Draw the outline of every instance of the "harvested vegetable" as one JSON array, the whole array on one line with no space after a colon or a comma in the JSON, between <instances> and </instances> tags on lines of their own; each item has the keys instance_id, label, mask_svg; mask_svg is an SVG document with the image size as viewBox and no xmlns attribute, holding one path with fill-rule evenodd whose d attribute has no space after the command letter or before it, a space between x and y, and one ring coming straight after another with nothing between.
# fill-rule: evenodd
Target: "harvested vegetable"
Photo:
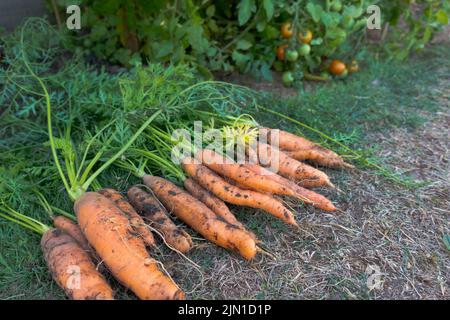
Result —
<instances>
[{"instance_id":1,"label":"harvested vegetable","mask_svg":"<svg viewBox=\"0 0 450 320\"><path fill-rule=\"evenodd\" d=\"M298 185L292 181L285 178L261 166L249 163L245 165L248 169L258 174L263 175L268 178L280 184L284 185L293 192L296 194L294 196L305 203L326 211L334 211L337 209L330 200L320 194L302 187Z\"/></svg>"},{"instance_id":2,"label":"harvested vegetable","mask_svg":"<svg viewBox=\"0 0 450 320\"><path fill-rule=\"evenodd\" d=\"M261 128L260 130L260 134L266 135L269 142L273 137L279 144L279 148L283 150L287 155L299 161L302 161L306 160L323 166L334 168L353 168L353 166L347 163L338 155L334 152L304 138L282 130L275 129Z\"/></svg>"},{"instance_id":3,"label":"harvested vegetable","mask_svg":"<svg viewBox=\"0 0 450 320\"><path fill-rule=\"evenodd\" d=\"M207 206L186 192L169 181L159 177L145 175L143 179L145 184L151 189L168 210L173 213L179 218L198 232L204 237L214 243L224 248L237 252L246 259L250 260L255 257L257 250L256 243L249 234L238 227L223 220L218 218L214 212L210 210Z\"/></svg>"},{"instance_id":4,"label":"harvested vegetable","mask_svg":"<svg viewBox=\"0 0 450 320\"><path fill-rule=\"evenodd\" d=\"M285 153L270 145L260 142L257 145L257 150L259 158L259 163L263 166L268 166L272 168L277 168L279 174L287 178L297 180L302 187L315 187L324 186L335 187L330 181L328 176L323 172L310 166L296 160L290 157Z\"/></svg>"},{"instance_id":5,"label":"harvested vegetable","mask_svg":"<svg viewBox=\"0 0 450 320\"><path fill-rule=\"evenodd\" d=\"M305 202L305 203L314 205L328 211L336 209L329 200L319 194L309 191L298 186L293 187L295 184L258 165L252 164L238 164L211 150L205 149L198 153L198 158L202 160L203 164L220 175L227 177L235 181L240 185L244 186L244 189L249 189L260 192L265 192L273 194L291 196Z\"/></svg>"},{"instance_id":6,"label":"harvested vegetable","mask_svg":"<svg viewBox=\"0 0 450 320\"><path fill-rule=\"evenodd\" d=\"M56 228L63 231L69 235L74 239L77 241L77 242L84 250L88 252L92 252L92 250L87 240L82 232L80 228L76 223L69 219L63 216L55 216L51 219L53 219L53 223L55 227Z\"/></svg>"},{"instance_id":7,"label":"harvested vegetable","mask_svg":"<svg viewBox=\"0 0 450 320\"><path fill-rule=\"evenodd\" d=\"M273 197L265 194L254 191L241 189L229 183L205 166L198 163L192 158L187 158L183 160L182 166L186 173L198 182L202 186L224 201L237 205L246 206L263 210L291 225L297 226L294 216L291 211L286 208L282 203Z\"/></svg>"},{"instance_id":8,"label":"harvested vegetable","mask_svg":"<svg viewBox=\"0 0 450 320\"><path fill-rule=\"evenodd\" d=\"M52 228L37 220L16 211L4 204L0 206L0 216L27 229L37 233L41 235L41 246L45 260L53 278L58 285L70 299L79 300L109 300L114 299L113 291L102 275L97 270L91 258L91 255L81 246L77 240L62 230Z\"/></svg>"},{"instance_id":9,"label":"harvested vegetable","mask_svg":"<svg viewBox=\"0 0 450 320\"><path fill-rule=\"evenodd\" d=\"M245 227L238 221L234 215L223 201L212 194L201 186L194 180L188 177L184 182L184 186L187 191L194 197L205 204L209 208L218 216L222 218L227 222L231 224L235 225L245 230ZM251 233L252 237L255 236Z\"/></svg>"},{"instance_id":10,"label":"harvested vegetable","mask_svg":"<svg viewBox=\"0 0 450 320\"><path fill-rule=\"evenodd\" d=\"M98 192L114 202L119 209L126 215L129 220L132 227L142 239L146 245L151 246L155 246L155 241L153 235L147 226L142 218L135 210L125 198L117 191L113 189L103 189Z\"/></svg>"},{"instance_id":11,"label":"harvested vegetable","mask_svg":"<svg viewBox=\"0 0 450 320\"><path fill-rule=\"evenodd\" d=\"M166 210L156 198L151 194L150 194L135 186L128 190L127 196L132 204L151 224L151 226L161 232L166 242L171 246L177 250L184 253L191 249L193 244L190 235L180 228L176 226L170 218Z\"/></svg>"},{"instance_id":12,"label":"harvested vegetable","mask_svg":"<svg viewBox=\"0 0 450 320\"><path fill-rule=\"evenodd\" d=\"M134 232L127 218L119 208L110 200L98 193L92 192L86 192L76 200L74 207L80 227L91 245L102 259L115 278L132 291L141 299L184 299L185 295L172 280L159 269L157 261L151 258L147 252L144 243Z\"/></svg>"},{"instance_id":13,"label":"harvested vegetable","mask_svg":"<svg viewBox=\"0 0 450 320\"><path fill-rule=\"evenodd\" d=\"M96 269L88 252L83 249L76 240L66 233L57 229L50 229L42 235L41 246L44 253L44 257L51 272L53 278L57 283L65 292L68 297L75 300L109 300L113 299L113 291L104 278Z\"/></svg>"}]
</instances>

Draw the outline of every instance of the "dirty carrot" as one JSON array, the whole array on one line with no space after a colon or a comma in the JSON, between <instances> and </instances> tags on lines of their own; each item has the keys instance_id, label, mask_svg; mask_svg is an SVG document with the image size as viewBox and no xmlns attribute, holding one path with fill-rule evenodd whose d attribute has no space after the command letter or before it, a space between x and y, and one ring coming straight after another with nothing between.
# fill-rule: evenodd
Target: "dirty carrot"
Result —
<instances>
[{"instance_id":1,"label":"dirty carrot","mask_svg":"<svg viewBox=\"0 0 450 320\"><path fill-rule=\"evenodd\" d=\"M244 186L244 189L249 189L260 192L266 192L274 194L294 197L304 202L315 206L324 210L331 211L335 209L329 200L318 194L300 187L299 186L293 187L294 183L290 183L285 179L258 165L254 164L238 164L211 150L205 149L198 153L198 158L202 160L204 165L219 174L235 181L240 185Z\"/></svg>"},{"instance_id":2,"label":"dirty carrot","mask_svg":"<svg viewBox=\"0 0 450 320\"><path fill-rule=\"evenodd\" d=\"M91 259L91 255L81 247L77 240L62 230L58 229L52 228L37 220L14 210L5 203L0 206L0 216L22 227L41 235L41 249L43 250L44 258L54 280L70 299L79 300L88 300L92 299L103 300L108 300L113 299L113 291L102 275L97 270Z\"/></svg>"},{"instance_id":3,"label":"dirty carrot","mask_svg":"<svg viewBox=\"0 0 450 320\"><path fill-rule=\"evenodd\" d=\"M257 150L260 164L263 166L269 166L273 170L277 170L280 175L288 178L297 180L302 187L311 187L326 186L335 187L330 181L328 176L323 172L310 166L296 160L290 157L285 153L270 145L260 142L257 145Z\"/></svg>"},{"instance_id":4,"label":"dirty carrot","mask_svg":"<svg viewBox=\"0 0 450 320\"><path fill-rule=\"evenodd\" d=\"M54 226L58 229L63 231L69 235L78 242L78 243L84 250L88 252L92 252L92 250L87 240L79 227L76 223L69 219L63 216L53 216L52 218Z\"/></svg>"},{"instance_id":5,"label":"dirty carrot","mask_svg":"<svg viewBox=\"0 0 450 320\"><path fill-rule=\"evenodd\" d=\"M335 211L336 208L331 201L322 195L311 190L309 190L298 185L292 181L281 176L265 168L255 164L248 163L244 165L257 174L263 175L272 180L276 181L276 182L286 186L286 188L295 194L293 196L307 204L311 205L317 208L327 211Z\"/></svg>"},{"instance_id":6,"label":"dirty carrot","mask_svg":"<svg viewBox=\"0 0 450 320\"><path fill-rule=\"evenodd\" d=\"M125 214L130 221L131 225L136 231L142 239L147 246L155 246L155 241L153 235L147 226L142 218L135 210L125 198L117 191L113 189L108 188L97 191L98 192L114 202L119 209Z\"/></svg>"},{"instance_id":7,"label":"dirty carrot","mask_svg":"<svg viewBox=\"0 0 450 320\"><path fill-rule=\"evenodd\" d=\"M143 178L144 182L154 193L167 209L210 241L224 248L237 252L247 260L254 258L257 252L256 243L249 234L238 227L218 218L216 214L208 208L205 204L193 197L184 190L178 187L169 181L159 177L145 175Z\"/></svg>"},{"instance_id":8,"label":"dirty carrot","mask_svg":"<svg viewBox=\"0 0 450 320\"><path fill-rule=\"evenodd\" d=\"M97 192L85 192L75 202L74 209L81 229L91 245L102 259L115 278L135 293L141 299L184 299L184 294L172 280L160 270L156 261L150 257L141 238L135 234L128 219L118 207L110 200Z\"/></svg>"},{"instance_id":9,"label":"dirty carrot","mask_svg":"<svg viewBox=\"0 0 450 320\"><path fill-rule=\"evenodd\" d=\"M186 178L184 182L184 187L192 196L196 198L202 202L214 212L219 216L223 218L227 222L237 226L244 230L249 232L241 222L237 220L235 216L230 210L226 204L220 199L215 196L201 186L194 180L190 178ZM254 234L250 232L251 236L255 238Z\"/></svg>"},{"instance_id":10,"label":"dirty carrot","mask_svg":"<svg viewBox=\"0 0 450 320\"><path fill-rule=\"evenodd\" d=\"M272 196L254 191L241 189L229 183L222 178L210 169L191 158L185 158L182 163L183 168L187 174L198 182L202 186L224 201L237 205L246 206L263 210L291 225L297 226L293 213L289 210L279 201Z\"/></svg>"},{"instance_id":11,"label":"dirty carrot","mask_svg":"<svg viewBox=\"0 0 450 320\"><path fill-rule=\"evenodd\" d=\"M133 187L129 189L127 194L133 206L150 222L152 227L161 232L166 242L171 246L177 250L184 253L191 249L193 244L190 235L188 234L182 229L176 226L169 216L165 208L161 204L152 194L148 193L137 187Z\"/></svg>"},{"instance_id":12,"label":"dirty carrot","mask_svg":"<svg viewBox=\"0 0 450 320\"><path fill-rule=\"evenodd\" d=\"M354 168L354 166L345 162L340 156L331 150L325 148L307 139L282 130L265 128L262 128L258 131L262 134L267 135L267 141L273 140L278 142L278 145L281 150L285 151L287 155L299 161L308 161L323 166L334 168Z\"/></svg>"},{"instance_id":13,"label":"dirty carrot","mask_svg":"<svg viewBox=\"0 0 450 320\"><path fill-rule=\"evenodd\" d=\"M51 272L53 278L57 283L65 292L68 297L75 300L109 300L113 299L113 291L104 278L97 270L91 259L90 255L80 246L78 241L63 231L58 229L51 229L43 234L41 241L41 246L44 253L44 257ZM72 283L72 281L77 281L77 283Z\"/></svg>"}]
</instances>

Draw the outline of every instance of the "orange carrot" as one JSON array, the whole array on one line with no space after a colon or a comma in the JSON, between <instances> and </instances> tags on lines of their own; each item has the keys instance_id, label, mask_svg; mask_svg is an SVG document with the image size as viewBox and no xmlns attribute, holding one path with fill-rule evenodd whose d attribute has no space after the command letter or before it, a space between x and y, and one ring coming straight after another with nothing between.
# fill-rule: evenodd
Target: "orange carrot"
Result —
<instances>
[{"instance_id":1,"label":"orange carrot","mask_svg":"<svg viewBox=\"0 0 450 320\"><path fill-rule=\"evenodd\" d=\"M243 185L245 189L249 189L260 192L266 192L279 195L291 196L301 200L308 204L311 204L325 210L334 210L335 208L328 199L311 191L301 192L299 191L307 190L297 186L293 187L294 183L287 183L283 178L260 166L256 165L235 163L211 150L205 149L198 153L198 158L202 160L203 164L220 175L230 178L239 183L239 185ZM270 175L267 174L269 171Z\"/></svg>"},{"instance_id":2,"label":"orange carrot","mask_svg":"<svg viewBox=\"0 0 450 320\"><path fill-rule=\"evenodd\" d=\"M282 203L271 196L254 191L241 189L229 183L205 166L200 164L195 160L191 158L187 158L182 161L182 166L186 173L195 180L203 187L224 201L237 205L246 206L263 210L284 221L289 224L297 226L297 224L291 211L286 208Z\"/></svg>"},{"instance_id":3,"label":"orange carrot","mask_svg":"<svg viewBox=\"0 0 450 320\"><path fill-rule=\"evenodd\" d=\"M257 148L260 164L264 166L269 166L278 170L279 174L288 178L298 180L301 186L308 187L328 186L335 187L330 181L328 176L323 172L310 166L300 162L288 156L283 152L270 145L259 142Z\"/></svg>"},{"instance_id":4,"label":"orange carrot","mask_svg":"<svg viewBox=\"0 0 450 320\"><path fill-rule=\"evenodd\" d=\"M186 178L184 182L184 186L187 191L194 197L205 204L209 208L219 217L223 218L227 222L231 224L235 225L247 232L251 235L253 239L256 239L255 235L251 232L247 230L243 224L237 220L233 213L230 211L228 207L223 201L212 194L207 190L200 186L197 182L190 178Z\"/></svg>"},{"instance_id":5,"label":"orange carrot","mask_svg":"<svg viewBox=\"0 0 450 320\"><path fill-rule=\"evenodd\" d=\"M54 216L53 218L52 216L54 227L66 233L76 240L79 245L87 252L91 252L92 254L92 250L87 240L79 227L76 223L69 219L63 216Z\"/></svg>"},{"instance_id":6,"label":"orange carrot","mask_svg":"<svg viewBox=\"0 0 450 320\"><path fill-rule=\"evenodd\" d=\"M294 196L305 203L326 211L335 211L336 208L331 201L322 195L315 192L302 187L298 185L292 181L285 178L265 168L255 164L246 163L245 166L257 174L263 175L270 179L287 187L291 191L296 194Z\"/></svg>"},{"instance_id":7,"label":"orange carrot","mask_svg":"<svg viewBox=\"0 0 450 320\"><path fill-rule=\"evenodd\" d=\"M277 141L280 149L286 152L287 155L299 161L308 161L320 165L333 168L355 168L350 164L346 163L338 154L302 137L296 135L282 130L263 128L259 130L261 134L267 135L267 141L271 141L273 139Z\"/></svg>"},{"instance_id":8,"label":"orange carrot","mask_svg":"<svg viewBox=\"0 0 450 320\"><path fill-rule=\"evenodd\" d=\"M126 199L117 191L113 189L103 189L97 192L114 202L119 209L125 214L130 221L131 225L143 240L147 246L155 246L155 241L153 235L147 226L142 218L134 209Z\"/></svg>"},{"instance_id":9,"label":"orange carrot","mask_svg":"<svg viewBox=\"0 0 450 320\"><path fill-rule=\"evenodd\" d=\"M141 238L135 234L129 220L113 202L97 192L86 192L75 201L74 209L81 229L91 245L117 280L130 289L141 299L184 299L184 294L171 279L158 268L158 263L150 257Z\"/></svg>"},{"instance_id":10,"label":"orange carrot","mask_svg":"<svg viewBox=\"0 0 450 320\"><path fill-rule=\"evenodd\" d=\"M180 252L186 252L190 250L193 244L190 235L180 228L175 225L170 218L166 210L154 196L137 187L133 187L128 190L127 195L133 205L145 218L151 222L154 228L161 232L168 244Z\"/></svg>"},{"instance_id":11,"label":"orange carrot","mask_svg":"<svg viewBox=\"0 0 450 320\"><path fill-rule=\"evenodd\" d=\"M91 259L89 254L81 247L77 241L68 234L59 229L50 229L44 233L41 239L41 245L45 259L50 270L53 278L70 299L81 300L114 300L113 291L104 278L97 270Z\"/></svg>"},{"instance_id":12,"label":"orange carrot","mask_svg":"<svg viewBox=\"0 0 450 320\"><path fill-rule=\"evenodd\" d=\"M145 184L150 187L159 200L163 203L166 208L172 212L179 218L207 239L216 244L227 249L237 252L246 259L251 260L256 254L257 250L255 241L250 237L248 233L236 226L228 223L220 219L204 204L186 192L169 181L159 177L146 175L143 179Z\"/></svg>"}]
</instances>

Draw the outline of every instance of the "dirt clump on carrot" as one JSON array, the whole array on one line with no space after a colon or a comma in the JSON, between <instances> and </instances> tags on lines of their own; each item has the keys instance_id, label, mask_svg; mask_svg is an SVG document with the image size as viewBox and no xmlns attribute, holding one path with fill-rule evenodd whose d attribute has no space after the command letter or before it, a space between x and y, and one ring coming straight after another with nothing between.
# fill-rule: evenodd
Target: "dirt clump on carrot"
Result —
<instances>
[{"instance_id":1,"label":"dirt clump on carrot","mask_svg":"<svg viewBox=\"0 0 450 320\"><path fill-rule=\"evenodd\" d=\"M91 245L116 279L132 291L141 299L184 299L185 296L172 279L160 270L157 262L147 252L143 241L131 226L129 220L115 204L104 196L95 192L86 192L75 201L74 209L81 229Z\"/></svg>"},{"instance_id":2,"label":"dirt clump on carrot","mask_svg":"<svg viewBox=\"0 0 450 320\"><path fill-rule=\"evenodd\" d=\"M169 181L159 177L147 175L143 177L144 182L154 193L167 209L199 233L208 240L224 248L237 252L246 259L250 260L255 257L257 250L256 244L254 240L249 234L238 227L227 222L222 218L218 216L204 204L200 201L193 197L187 192Z\"/></svg>"},{"instance_id":3,"label":"dirt clump on carrot","mask_svg":"<svg viewBox=\"0 0 450 320\"><path fill-rule=\"evenodd\" d=\"M190 235L182 229L176 226L174 222L170 218L166 210L156 198L151 194L150 194L135 186L129 189L127 194L132 204L156 230L162 233L167 243L168 244L177 250L184 253L188 251L192 248L193 243Z\"/></svg>"},{"instance_id":4,"label":"dirt clump on carrot","mask_svg":"<svg viewBox=\"0 0 450 320\"><path fill-rule=\"evenodd\" d=\"M79 300L110 300L114 299L113 291L102 275L97 270L88 252L85 251L73 237L61 230L55 229L50 229L41 237L41 245L44 255L46 261L53 278L56 282L65 292L70 299Z\"/></svg>"}]
</instances>

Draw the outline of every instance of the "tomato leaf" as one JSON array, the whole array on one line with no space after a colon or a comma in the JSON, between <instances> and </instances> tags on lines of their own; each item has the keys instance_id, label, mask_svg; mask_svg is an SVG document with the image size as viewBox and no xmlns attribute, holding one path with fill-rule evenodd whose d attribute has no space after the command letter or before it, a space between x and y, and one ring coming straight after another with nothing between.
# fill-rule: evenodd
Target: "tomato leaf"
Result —
<instances>
[{"instance_id":1,"label":"tomato leaf","mask_svg":"<svg viewBox=\"0 0 450 320\"><path fill-rule=\"evenodd\" d=\"M256 7L255 0L241 0L237 6L238 8L238 19L239 25L244 25L250 18L252 13L256 11Z\"/></svg>"},{"instance_id":2,"label":"tomato leaf","mask_svg":"<svg viewBox=\"0 0 450 320\"><path fill-rule=\"evenodd\" d=\"M273 81L273 77L270 69L270 65L263 63L260 68L260 72L263 78L269 81Z\"/></svg>"},{"instance_id":3,"label":"tomato leaf","mask_svg":"<svg viewBox=\"0 0 450 320\"><path fill-rule=\"evenodd\" d=\"M273 17L274 11L274 5L272 0L263 0L263 7L265 11L267 18L267 20L269 20Z\"/></svg>"},{"instance_id":4,"label":"tomato leaf","mask_svg":"<svg viewBox=\"0 0 450 320\"><path fill-rule=\"evenodd\" d=\"M314 22L318 23L320 21L322 13L324 13L324 11L322 7L318 4L314 4L311 2L309 2L306 7L307 10Z\"/></svg>"},{"instance_id":5,"label":"tomato leaf","mask_svg":"<svg viewBox=\"0 0 450 320\"><path fill-rule=\"evenodd\" d=\"M245 39L242 39L238 41L236 45L236 48L239 49L243 50L247 50L252 47L252 43L249 41Z\"/></svg>"},{"instance_id":6,"label":"tomato leaf","mask_svg":"<svg viewBox=\"0 0 450 320\"><path fill-rule=\"evenodd\" d=\"M316 38L315 38L309 43L314 46L317 45L321 45L323 42L323 38L320 37Z\"/></svg>"}]
</instances>

